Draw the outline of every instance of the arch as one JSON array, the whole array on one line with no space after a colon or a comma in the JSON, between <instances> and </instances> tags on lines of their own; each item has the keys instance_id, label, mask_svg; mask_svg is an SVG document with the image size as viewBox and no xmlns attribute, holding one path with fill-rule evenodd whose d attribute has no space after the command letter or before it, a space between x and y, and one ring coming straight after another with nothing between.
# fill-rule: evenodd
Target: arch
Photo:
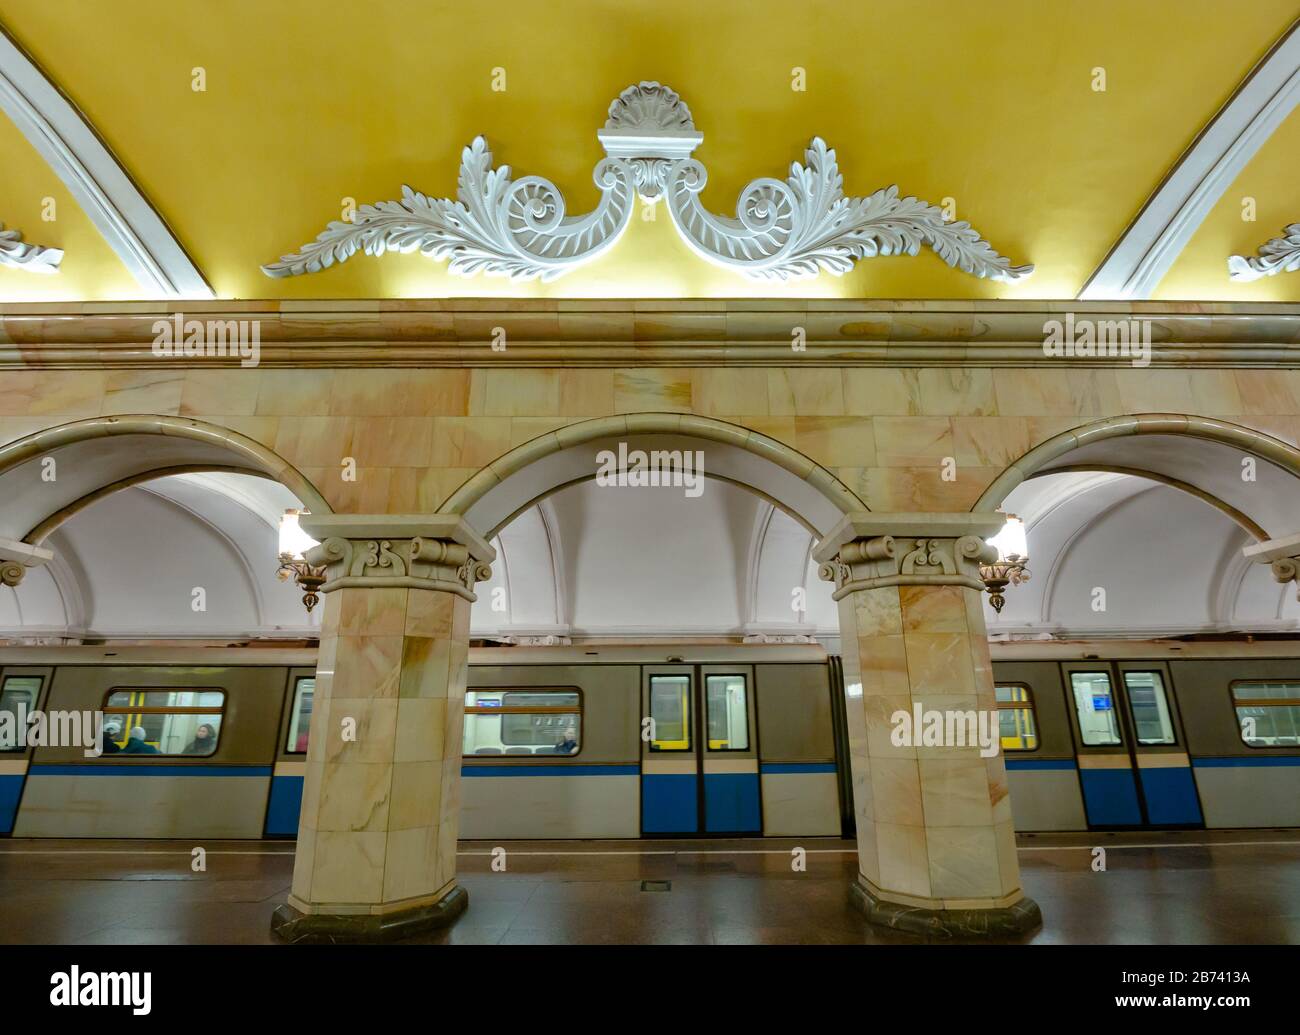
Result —
<instances>
[{"instance_id":1,"label":"arch","mask_svg":"<svg viewBox=\"0 0 1300 1035\"><path fill-rule=\"evenodd\" d=\"M829 471L789 446L739 425L692 414L649 412L588 419L531 440L502 455L461 485L443 504L438 513L461 516L490 537L524 507L566 485L596 476L587 448L626 441L631 448L635 440L656 439L656 449L712 443L711 452L715 465L705 475L732 481L770 499L821 536L845 513L868 510L864 502Z\"/></svg>"},{"instance_id":2,"label":"arch","mask_svg":"<svg viewBox=\"0 0 1300 1035\"><path fill-rule=\"evenodd\" d=\"M1122 466L1125 473L1158 481L1191 494L1226 513L1256 535L1267 529L1274 536L1291 533L1288 521L1294 522L1292 499L1300 484L1289 485L1290 478L1300 482L1300 450L1278 439L1258 431L1218 419L1191 415L1148 413L1099 420L1059 434L1034 447L1007 467L987 488L971 509L976 512L997 510L1019 484L1038 475L1069 470L1113 470ZM1264 461L1274 473L1267 480L1285 487L1289 492L1256 494L1248 501L1234 501L1223 471L1178 471L1164 468L1178 467L1178 444L1195 440L1205 444L1204 452L1217 462L1237 458L1244 453ZM1135 437L1125 445L1123 457L1107 455L1114 452L1114 438Z\"/></svg>"},{"instance_id":3,"label":"arch","mask_svg":"<svg viewBox=\"0 0 1300 1035\"><path fill-rule=\"evenodd\" d=\"M270 449L238 432L199 420L148 414L132 414L81 420L39 431L0 447L0 534L31 543L44 539L67 518L114 491L173 474L212 471L247 474L272 479L282 484L315 515L333 512L321 494L302 473ZM41 487L47 491L32 492L30 478L41 479L32 465L39 465L48 457L55 461L56 478Z\"/></svg>"}]
</instances>

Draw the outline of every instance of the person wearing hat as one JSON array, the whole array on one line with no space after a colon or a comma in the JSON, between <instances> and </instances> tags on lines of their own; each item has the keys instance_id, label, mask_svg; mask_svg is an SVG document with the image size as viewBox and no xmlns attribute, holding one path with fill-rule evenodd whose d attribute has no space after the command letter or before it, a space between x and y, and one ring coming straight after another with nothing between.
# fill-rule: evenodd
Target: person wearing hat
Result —
<instances>
[{"instance_id":1,"label":"person wearing hat","mask_svg":"<svg viewBox=\"0 0 1300 1035\"><path fill-rule=\"evenodd\" d=\"M103 727L101 754L110 754L119 753L122 749L117 742L121 734L121 724L115 721L111 721Z\"/></svg>"},{"instance_id":2,"label":"person wearing hat","mask_svg":"<svg viewBox=\"0 0 1300 1035\"><path fill-rule=\"evenodd\" d=\"M132 727L129 741L120 753L131 754L160 754L158 748L146 742L146 730L140 726Z\"/></svg>"}]
</instances>

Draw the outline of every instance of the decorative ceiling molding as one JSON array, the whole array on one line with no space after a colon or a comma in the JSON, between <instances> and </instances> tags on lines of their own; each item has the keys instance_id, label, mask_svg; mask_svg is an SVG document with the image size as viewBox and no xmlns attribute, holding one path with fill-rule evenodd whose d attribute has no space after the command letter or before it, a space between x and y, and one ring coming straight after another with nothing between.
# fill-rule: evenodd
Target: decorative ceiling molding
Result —
<instances>
[{"instance_id":1,"label":"decorative ceiling molding","mask_svg":"<svg viewBox=\"0 0 1300 1035\"><path fill-rule=\"evenodd\" d=\"M708 178L704 165L690 156L704 137L694 126L690 111L673 90L652 81L629 87L610 106L608 120L597 136L607 154L592 171L602 199L591 213L569 217L562 192L551 181L533 175L512 181L510 166L495 167L486 140L480 135L462 153L456 200L430 197L403 185L401 200L360 206L352 222L332 221L314 242L261 268L271 278L314 273L351 258L358 250L377 257L392 249L449 261L452 273L501 275L517 280L552 280L608 251L626 228L634 207L634 194L650 205L665 197L676 230L697 253L722 267L758 279L788 280L849 271L859 259L898 254L916 255L925 244L949 265L979 277L1013 281L1031 274L1033 266L1013 266L964 221L947 221L941 208L913 197L901 197L895 185L862 197L845 197L835 152L815 137L786 180L757 178L741 191L734 216L713 215L699 201Z\"/></svg>"},{"instance_id":2,"label":"decorative ceiling molding","mask_svg":"<svg viewBox=\"0 0 1300 1035\"><path fill-rule=\"evenodd\" d=\"M5 230L0 222L0 267L8 267L49 274L56 273L64 254L62 250L28 243L22 243L20 231L14 230Z\"/></svg>"},{"instance_id":3,"label":"decorative ceiling molding","mask_svg":"<svg viewBox=\"0 0 1300 1035\"><path fill-rule=\"evenodd\" d=\"M0 107L53 169L149 298L212 299L215 294L169 229L81 113L4 30L0 29Z\"/></svg>"},{"instance_id":4,"label":"decorative ceiling molding","mask_svg":"<svg viewBox=\"0 0 1300 1035\"><path fill-rule=\"evenodd\" d=\"M1225 191L1300 100L1300 21L1294 23L1238 88L1230 100L1203 129L1083 287L1078 297L1082 300L1147 299Z\"/></svg>"},{"instance_id":5,"label":"decorative ceiling molding","mask_svg":"<svg viewBox=\"0 0 1300 1035\"><path fill-rule=\"evenodd\" d=\"M1259 248L1256 256L1249 257L1234 255L1228 258L1229 277L1234 281L1247 282L1284 272L1294 272L1300 269L1300 223L1293 223L1284 228L1285 236L1271 239Z\"/></svg>"},{"instance_id":6,"label":"decorative ceiling molding","mask_svg":"<svg viewBox=\"0 0 1300 1035\"><path fill-rule=\"evenodd\" d=\"M1043 326L1067 309L1098 321L1144 320L1152 330L1151 367L1268 368L1296 369L1300 364L1300 306L1284 303L1198 302L1194 311L1178 312L1168 303L1104 303L989 300L957 301L906 301L859 299L558 300L514 299L227 301L185 306L187 320L257 319L260 329L260 367L311 368L626 367L787 367L791 364L790 327L805 327L807 346L798 363L840 367L1061 367L1062 359L1043 353ZM43 303L0 304L0 371L63 368L156 369L154 323L174 315L160 303ZM230 366L230 358L179 355L167 361L177 370ZM1128 356L1074 358L1073 368L1133 368ZM486 347L497 327L509 328L509 348L500 352Z\"/></svg>"}]
</instances>

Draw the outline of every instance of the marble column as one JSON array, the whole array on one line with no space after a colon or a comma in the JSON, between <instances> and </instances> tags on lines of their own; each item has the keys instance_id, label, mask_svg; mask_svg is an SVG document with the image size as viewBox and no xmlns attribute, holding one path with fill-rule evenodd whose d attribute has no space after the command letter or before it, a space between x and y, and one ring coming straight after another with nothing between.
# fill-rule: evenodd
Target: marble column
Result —
<instances>
[{"instance_id":1,"label":"marble column","mask_svg":"<svg viewBox=\"0 0 1300 1035\"><path fill-rule=\"evenodd\" d=\"M834 582L839 611L860 873L849 895L872 923L938 936L999 935L1029 930L1042 923L1038 905L1022 893L1001 743L978 564L997 555L983 540L1003 526L1002 514L892 514L852 513L831 530L815 552L822 578ZM943 723L943 736L932 736L935 720Z\"/></svg>"},{"instance_id":2,"label":"marble column","mask_svg":"<svg viewBox=\"0 0 1300 1035\"><path fill-rule=\"evenodd\" d=\"M325 599L305 779L291 896L273 915L272 930L290 942L376 941L399 938L452 922L467 907L468 895L455 881L463 714L468 656L469 616L475 582L487 579L494 550L457 517L303 516L302 527L321 543L306 555L310 564L326 566Z\"/></svg>"}]
</instances>

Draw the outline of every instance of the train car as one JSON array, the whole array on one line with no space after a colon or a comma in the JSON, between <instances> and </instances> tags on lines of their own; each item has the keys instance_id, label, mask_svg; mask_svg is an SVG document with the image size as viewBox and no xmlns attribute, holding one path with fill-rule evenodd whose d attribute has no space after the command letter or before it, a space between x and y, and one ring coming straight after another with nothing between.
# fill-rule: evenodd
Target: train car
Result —
<instances>
[{"instance_id":1,"label":"train car","mask_svg":"<svg viewBox=\"0 0 1300 1035\"><path fill-rule=\"evenodd\" d=\"M1249 643L1104 641L1089 643L1024 641L991 644L1002 722L1003 743L1014 822L1020 831L1063 831L1159 828L1248 828L1300 826L1300 647L1290 641Z\"/></svg>"},{"instance_id":2,"label":"train car","mask_svg":"<svg viewBox=\"0 0 1300 1035\"><path fill-rule=\"evenodd\" d=\"M465 713L461 832L465 838L632 838L644 836L761 835L838 836L843 822L830 667L823 649L812 644L689 648L489 648L472 650ZM0 833L38 837L293 837L297 829L314 692L314 652L250 649L0 648L0 708L105 714L107 755L88 758L82 746L28 746L0 752Z\"/></svg>"},{"instance_id":3,"label":"train car","mask_svg":"<svg viewBox=\"0 0 1300 1035\"><path fill-rule=\"evenodd\" d=\"M851 833L853 821L843 681L838 661L813 644L739 646L480 648L471 650L463 739L461 836L468 839L686 837L697 836L834 836ZM1179 828L1300 827L1300 646L1292 643L1032 642L992 644L1000 732L1016 829L1027 832ZM0 745L0 835L43 837L294 837L298 823L314 694L314 650L72 647L0 649L0 713L104 714L106 755L93 759L80 746Z\"/></svg>"}]
</instances>

